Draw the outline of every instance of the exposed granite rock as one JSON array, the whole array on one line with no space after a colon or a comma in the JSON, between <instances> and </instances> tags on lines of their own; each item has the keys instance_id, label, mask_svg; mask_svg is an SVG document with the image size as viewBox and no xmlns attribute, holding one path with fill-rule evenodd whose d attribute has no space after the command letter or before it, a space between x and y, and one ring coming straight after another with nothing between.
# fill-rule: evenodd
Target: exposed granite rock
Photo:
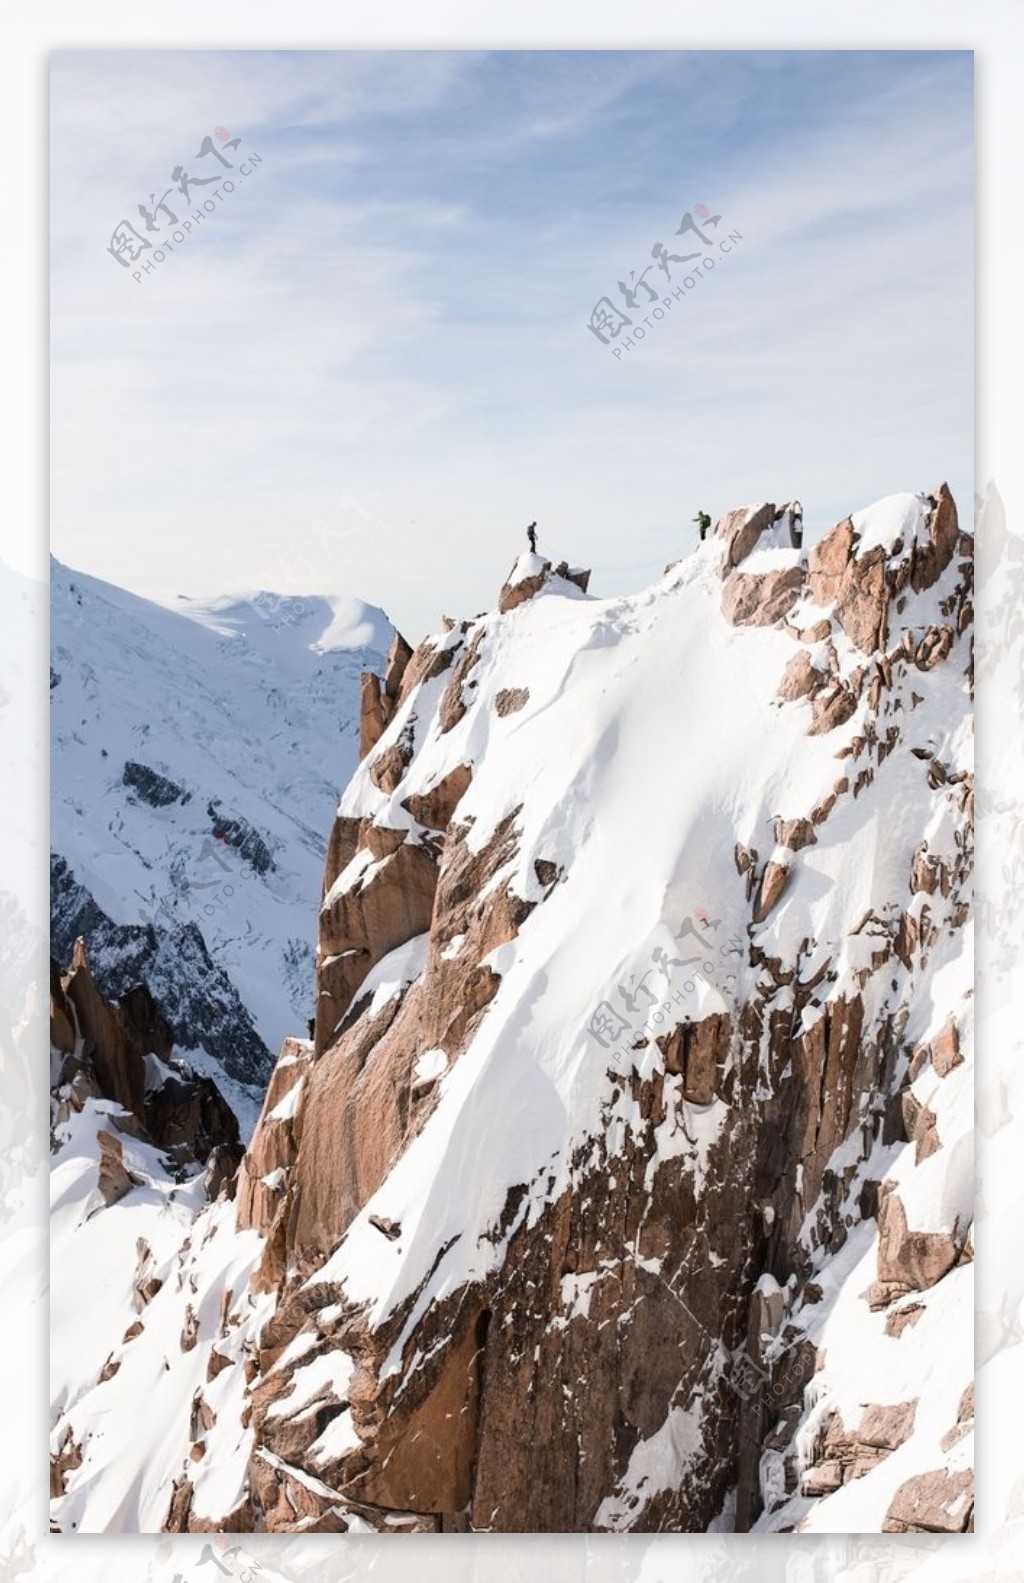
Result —
<instances>
[{"instance_id":1,"label":"exposed granite rock","mask_svg":"<svg viewBox=\"0 0 1024 1583\"><path fill-rule=\"evenodd\" d=\"M758 507L744 507L727 513L714 527L712 535L726 542L725 567L730 569L740 564L757 544L763 532L773 526L775 519L775 504L765 503Z\"/></svg>"},{"instance_id":2,"label":"exposed granite rock","mask_svg":"<svg viewBox=\"0 0 1024 1583\"><path fill-rule=\"evenodd\" d=\"M121 1001L138 985L144 984L177 1043L183 1049L203 1048L219 1062L229 1076L243 1083L263 1082L274 1063L228 975L212 960L201 930L193 921L173 931L155 928L154 924L115 924L58 854L51 854L51 956L59 963L70 963L78 937L88 939L90 972L102 997L108 1002Z\"/></svg>"},{"instance_id":3,"label":"exposed granite rock","mask_svg":"<svg viewBox=\"0 0 1024 1583\"><path fill-rule=\"evenodd\" d=\"M546 584L559 581L572 584L582 593L587 593L591 573L588 569L572 568L564 561L554 568L549 560L537 555L526 555L519 560L500 592L498 609L502 613L507 613L535 597Z\"/></svg>"},{"instance_id":4,"label":"exposed granite rock","mask_svg":"<svg viewBox=\"0 0 1024 1583\"><path fill-rule=\"evenodd\" d=\"M529 691L525 688L514 688L512 689L503 689L498 692L495 699L496 712L503 717L521 710L529 700Z\"/></svg>"},{"instance_id":5,"label":"exposed granite rock","mask_svg":"<svg viewBox=\"0 0 1024 1583\"><path fill-rule=\"evenodd\" d=\"M351 1519L413 1531L706 1530L735 1488L737 1529L801 1500L826 1499L906 1445L921 1414L913 1399L840 1413L827 1406L827 1352L809 1339L802 1311L826 1300L822 1267L878 1217L877 1274L863 1313L892 1344L921 1318L928 1290L970 1255L969 1226L942 1233L911 1231L895 1182L879 1180L875 1144L909 1140L921 1162L943 1147L934 1111L909 1092L908 1066L952 1069L960 1055L955 1026L911 1047L897 974L912 974L964 907L970 877L970 786L953 780L932 746L916 764L958 835L940 854L926 838L906 864L906 904L849 919L832 952L810 968L811 941L789 942L775 926L849 818L912 719L911 669L919 686L957 654L970 569L947 597L942 624L901 638L896 604L956 550L940 490L917 545L861 554L848 519L802 561L763 575L735 571L776 524L774 506L730 514L715 531L725 541L723 602L741 625L793 624L742 641L799 645L780 675L779 710L812 702L801 727L818 736L858 719L823 763L839 757L807 802L735 831L736 965L747 987L731 1011L691 1019L676 1012L587 1053L606 1073L605 1123L575 1147L557 1191L553 1165L500 1194L469 1275L424 1297L427 1280L373 1314L327 1268L332 1253L365 1229L386 1260L404 1256L422 1206L415 1193L370 1202L434 1117L479 1028L487 1029L508 964L529 950L532 909L558 908L573 880L571 859L556 842L523 852L522 809L510 811L484 841L460 808L471 774L460 736L427 775L390 733L369 766L374 795L398 795L415 828L390 829L382 801L347 802L330 835L321 918L316 1042L286 1044L238 1183L238 1223L267 1237L255 1290L277 1296L251 1362L248 1525L276 1532L343 1531ZM440 676L415 740L436 743L464 721L488 686L484 622L456 627L404 657L399 699ZM951 1531L970 1522L969 1495L948 1470L904 1483L888 1510L890 1531ZM423 936L410 976L374 997L363 980L390 951ZM677 1433L687 1436L682 1470L655 1488L636 1477L651 1449ZM538 559L501 592L506 615L569 570ZM168 1526L196 1526L187 1478L174 1492ZM702 913L693 962L719 949L718 920ZM312 1398L302 1395L300 1370L325 1359L336 1364ZM504 688L492 701L498 715L523 707L526 689ZM949 1432L951 1448L969 1431L967 1408ZM496 1117L481 1132L493 1147L506 1118ZM394 700L377 684L376 705L386 718ZM491 1058L516 1061L513 1038ZM435 1269L461 1232L436 1246Z\"/></svg>"},{"instance_id":6,"label":"exposed granite rock","mask_svg":"<svg viewBox=\"0 0 1024 1583\"><path fill-rule=\"evenodd\" d=\"M929 1289L957 1262L963 1242L947 1232L914 1231L908 1227L906 1213L898 1191L892 1183L883 1183L879 1203L878 1283L887 1290L904 1292Z\"/></svg>"},{"instance_id":7,"label":"exposed granite rock","mask_svg":"<svg viewBox=\"0 0 1024 1583\"><path fill-rule=\"evenodd\" d=\"M334 879L325 878L325 899L321 910L315 1036L318 1054L329 1044L359 987L373 966L393 949L429 929L437 883L437 859L431 847L409 838L407 832L373 825L361 826L353 838L346 823L339 820L343 840L330 846L327 875L337 863ZM332 889L350 862L362 852L369 861L365 873L340 892Z\"/></svg>"},{"instance_id":8,"label":"exposed granite rock","mask_svg":"<svg viewBox=\"0 0 1024 1583\"><path fill-rule=\"evenodd\" d=\"M941 1469L913 1477L900 1486L893 1498L882 1525L882 1531L889 1533L963 1533L973 1527L974 1495L973 1473L968 1470L956 1472Z\"/></svg>"},{"instance_id":9,"label":"exposed granite rock","mask_svg":"<svg viewBox=\"0 0 1024 1583\"><path fill-rule=\"evenodd\" d=\"M402 695L404 679L410 662L413 656L413 650L401 633L396 628L386 659L386 666L384 680L384 693L396 705Z\"/></svg>"},{"instance_id":10,"label":"exposed granite rock","mask_svg":"<svg viewBox=\"0 0 1024 1583\"><path fill-rule=\"evenodd\" d=\"M457 766L425 792L411 794L402 804L422 826L441 832L446 831L451 821L459 802L471 783L472 771L470 765L463 764Z\"/></svg>"},{"instance_id":11,"label":"exposed granite rock","mask_svg":"<svg viewBox=\"0 0 1024 1583\"><path fill-rule=\"evenodd\" d=\"M757 901L753 913L753 923L758 924L764 921L780 899L790 873L789 864L773 859L767 863L761 878Z\"/></svg>"},{"instance_id":12,"label":"exposed granite rock","mask_svg":"<svg viewBox=\"0 0 1024 1583\"><path fill-rule=\"evenodd\" d=\"M723 613L732 624L761 626L776 624L782 621L800 597L804 587L806 572L802 564L756 575L732 574L723 586L722 605Z\"/></svg>"},{"instance_id":13,"label":"exposed granite rock","mask_svg":"<svg viewBox=\"0 0 1024 1583\"><path fill-rule=\"evenodd\" d=\"M145 986L137 985L116 1003L108 1002L97 989L86 957L84 941L75 942L70 972L63 974L51 963L52 1044L62 1055L55 1086L55 1126L71 1111L81 1109L87 1096L111 1100L122 1109L110 1117L112 1132L100 1131L100 1189L108 1205L123 1197L137 1181L124 1161L122 1145L115 1132L144 1139L164 1151L172 1167L188 1175L198 1166L208 1167L207 1187L213 1197L222 1187L230 1190L242 1154L236 1118L212 1080L194 1073L185 1062L173 1056L173 1035Z\"/></svg>"},{"instance_id":14,"label":"exposed granite rock","mask_svg":"<svg viewBox=\"0 0 1024 1583\"><path fill-rule=\"evenodd\" d=\"M779 697L786 701L794 701L801 698L813 696L826 682L826 675L813 664L808 650L801 648L788 663L779 688Z\"/></svg>"},{"instance_id":15,"label":"exposed granite rock","mask_svg":"<svg viewBox=\"0 0 1024 1583\"><path fill-rule=\"evenodd\" d=\"M381 679L377 674L371 671L365 671L360 678L359 743L359 757L363 760L379 740L385 729L388 717Z\"/></svg>"}]
</instances>

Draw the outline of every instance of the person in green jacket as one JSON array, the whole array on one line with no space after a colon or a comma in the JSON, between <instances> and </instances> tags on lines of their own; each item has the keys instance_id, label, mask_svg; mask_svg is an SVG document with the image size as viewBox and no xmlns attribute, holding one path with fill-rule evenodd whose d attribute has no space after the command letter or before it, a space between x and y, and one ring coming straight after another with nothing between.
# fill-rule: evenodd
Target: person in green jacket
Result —
<instances>
[{"instance_id":1,"label":"person in green jacket","mask_svg":"<svg viewBox=\"0 0 1024 1583\"><path fill-rule=\"evenodd\" d=\"M705 510L699 510L696 516L692 519L698 527L700 540L702 542L705 540L706 534L711 525L711 516Z\"/></svg>"}]
</instances>

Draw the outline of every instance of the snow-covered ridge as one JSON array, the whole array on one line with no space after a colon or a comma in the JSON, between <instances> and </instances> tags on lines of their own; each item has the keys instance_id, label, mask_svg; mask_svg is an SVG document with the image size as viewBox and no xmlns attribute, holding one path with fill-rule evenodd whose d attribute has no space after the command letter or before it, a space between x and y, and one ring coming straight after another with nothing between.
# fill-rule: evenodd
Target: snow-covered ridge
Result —
<instances>
[{"instance_id":1,"label":"snow-covered ridge","mask_svg":"<svg viewBox=\"0 0 1024 1583\"><path fill-rule=\"evenodd\" d=\"M971 1202L964 1150L970 1127L971 545L942 489L859 512L808 552L792 542L793 518L762 505L729 514L707 541L639 595L597 599L550 562L517 566L492 613L451 627L392 664L329 840L320 923L316 1041L286 1044L239 1176L236 1234L219 1221L211 1237L262 1238L238 1322L255 1346L244 1429L249 1458L219 1512L238 1526L672 1530L734 1525L852 1530L969 1524ZM179 1428L180 1473L165 1521L176 1528L209 1522L208 1431ZM56 1511L90 1521L88 1482L71 1467ZM78 1444L102 1398L67 1417L58 1431ZM111 1463L92 1477L119 1486ZM217 1349L215 1320L199 1336Z\"/></svg>"},{"instance_id":2,"label":"snow-covered ridge","mask_svg":"<svg viewBox=\"0 0 1024 1583\"><path fill-rule=\"evenodd\" d=\"M269 631L276 636L287 632L290 640L283 654L273 651L275 668L295 649L307 648L316 654L369 650L385 655L393 635L393 627L383 611L358 598L343 596L282 595L262 589L237 594L204 599L190 596L178 596L173 600L161 601L162 606L221 636L249 645L259 645Z\"/></svg>"}]
</instances>

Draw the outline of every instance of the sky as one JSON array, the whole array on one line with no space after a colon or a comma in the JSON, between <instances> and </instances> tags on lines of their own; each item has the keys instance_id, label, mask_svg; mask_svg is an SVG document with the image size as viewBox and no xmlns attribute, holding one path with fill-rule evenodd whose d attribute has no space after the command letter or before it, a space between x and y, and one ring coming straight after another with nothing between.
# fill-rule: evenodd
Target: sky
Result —
<instances>
[{"instance_id":1,"label":"sky","mask_svg":"<svg viewBox=\"0 0 1024 1583\"><path fill-rule=\"evenodd\" d=\"M383 607L412 641L438 628L442 613L466 617L491 606L534 518L544 554L593 568L592 593L614 594L642 587L695 542L694 513L799 497L811 534L886 494L949 482L967 524L973 517L973 61L970 52L59 52L51 60L51 517L53 553L70 565L156 599L259 590L355 595ZM152 245L125 268L108 249L122 220ZM587 326L602 297L615 305L619 335L605 344Z\"/></svg>"}]
</instances>

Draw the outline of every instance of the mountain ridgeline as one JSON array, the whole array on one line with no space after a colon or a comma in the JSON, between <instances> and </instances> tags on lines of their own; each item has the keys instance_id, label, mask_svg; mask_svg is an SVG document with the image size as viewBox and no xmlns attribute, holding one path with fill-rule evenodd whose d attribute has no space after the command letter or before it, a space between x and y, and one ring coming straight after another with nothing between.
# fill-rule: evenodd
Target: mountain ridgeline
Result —
<instances>
[{"instance_id":1,"label":"mountain ridgeline","mask_svg":"<svg viewBox=\"0 0 1024 1583\"><path fill-rule=\"evenodd\" d=\"M638 595L594 598L585 572L526 554L510 572L495 610L409 647L399 637L361 683L359 757L327 839L316 954L314 1037L285 1038L239 1170L163 1178L157 1144L119 1136L126 1191L89 1218L112 1117L91 1089L64 1103L54 1137L68 1180L56 1243L116 1263L117 1218L132 1191L163 1204L127 1311L56 1382L53 1519L60 1528L315 1531L964 1531L972 1526L972 550L947 488L892 497L846 519L811 548L794 547L790 518L769 504L728 513L698 548ZM116 1434L141 1396L152 1404L143 1484L132 1483Z\"/></svg>"}]
</instances>

